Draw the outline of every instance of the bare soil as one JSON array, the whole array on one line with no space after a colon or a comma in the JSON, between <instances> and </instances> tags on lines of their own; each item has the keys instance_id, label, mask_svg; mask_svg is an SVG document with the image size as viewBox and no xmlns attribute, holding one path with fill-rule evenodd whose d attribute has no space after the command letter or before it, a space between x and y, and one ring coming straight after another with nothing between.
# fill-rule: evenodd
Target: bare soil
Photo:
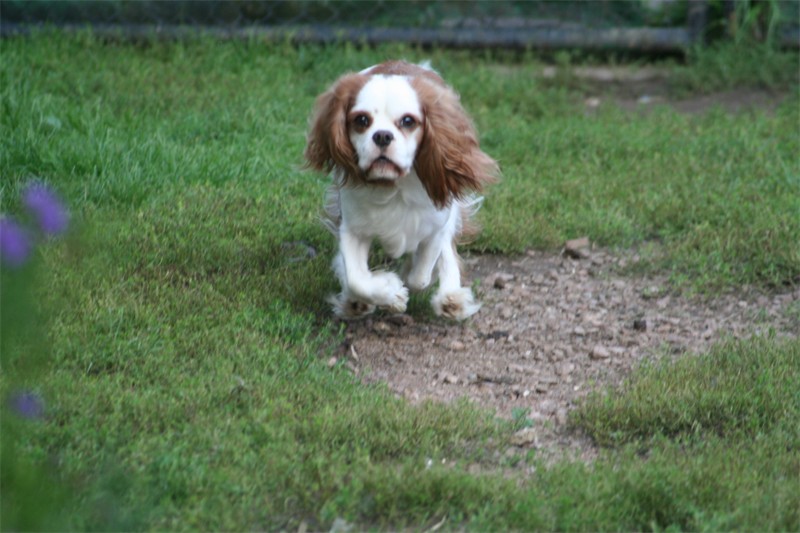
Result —
<instances>
[{"instance_id":1,"label":"bare soil","mask_svg":"<svg viewBox=\"0 0 800 533\"><path fill-rule=\"evenodd\" d=\"M533 448L544 458L573 457L591 461L597 451L591 442L568 424L568 414L591 391L618 385L641 361L704 352L713 344L727 338L743 338L772 331L779 337L797 337L800 333L800 286L772 293L745 287L730 293L701 298L669 293L666 278L630 275L624 267L639 260L634 251L621 255L588 246L575 253L530 251L520 257L478 256L466 257L465 282L475 287L484 307L465 323L447 322L422 313L391 316L377 314L363 320L346 323L345 341L331 364L345 358L347 366L367 383L383 382L398 395L414 403L429 399L448 403L463 397L506 418L524 416L534 423L511 440L522 450ZM601 96L587 98L585 104L589 113L599 100L611 99L616 106L637 111L653 104L671 105L680 112L697 113L718 105L732 113L756 108L772 110L783 96L757 90L742 90L670 101L658 72L632 73L618 68L577 73L594 81ZM615 84L604 96L603 83Z\"/></svg>"},{"instance_id":2,"label":"bare soil","mask_svg":"<svg viewBox=\"0 0 800 533\"><path fill-rule=\"evenodd\" d=\"M590 391L618 384L640 361L706 351L711 344L726 338L741 338L773 331L780 337L799 335L798 311L800 288L771 294L750 289L704 298L668 294L664 278L621 275L619 267L638 260L637 256L620 257L603 250L592 250L579 260L559 253L530 251L522 257L482 256L466 258L469 279L476 283L484 307L470 321L458 323L407 315L378 315L348 323L340 356L366 382L385 382L393 392L413 402L430 399L447 403L464 397L509 419L520 412L533 421L532 429L519 435L521 447L532 446L556 457L568 452L588 460L596 453L589 440L567 427L568 412Z\"/></svg>"},{"instance_id":3,"label":"bare soil","mask_svg":"<svg viewBox=\"0 0 800 533\"><path fill-rule=\"evenodd\" d=\"M648 112L660 106L666 106L680 113L689 114L700 114L715 108L731 113L737 113L759 110L773 112L786 97L785 91L754 87L740 87L708 94L691 95L675 94L669 83L669 70L650 67L631 68L627 67L579 67L571 70L572 76L577 79L584 97L584 105L587 113L591 113L601 106L610 104L630 112ZM556 77L555 67L547 67L540 75L543 79Z\"/></svg>"}]
</instances>

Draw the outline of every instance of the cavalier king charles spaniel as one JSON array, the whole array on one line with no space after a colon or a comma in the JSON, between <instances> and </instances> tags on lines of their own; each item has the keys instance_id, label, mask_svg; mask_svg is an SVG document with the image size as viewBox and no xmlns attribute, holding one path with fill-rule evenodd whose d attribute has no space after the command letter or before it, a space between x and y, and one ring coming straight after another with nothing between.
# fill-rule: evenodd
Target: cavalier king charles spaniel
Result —
<instances>
[{"instance_id":1,"label":"cavalier king charles spaniel","mask_svg":"<svg viewBox=\"0 0 800 533\"><path fill-rule=\"evenodd\" d=\"M397 314L405 311L410 290L419 292L439 280L431 302L436 315L461 320L473 315L480 307L469 287L462 286L460 260L456 250L457 240L475 229L468 223L483 201L476 193L499 176L497 163L480 149L475 128L461 105L458 96L428 64L417 65L394 60L340 77L329 89L317 98L305 149L307 167L331 173L333 182L328 193L327 224L337 237L340 249L332 264L341 285L341 293L330 300L338 317L355 318L371 313L378 307ZM401 276L389 271L371 271L367 260L373 239L379 241L387 254L395 259L408 254Z\"/></svg>"}]
</instances>

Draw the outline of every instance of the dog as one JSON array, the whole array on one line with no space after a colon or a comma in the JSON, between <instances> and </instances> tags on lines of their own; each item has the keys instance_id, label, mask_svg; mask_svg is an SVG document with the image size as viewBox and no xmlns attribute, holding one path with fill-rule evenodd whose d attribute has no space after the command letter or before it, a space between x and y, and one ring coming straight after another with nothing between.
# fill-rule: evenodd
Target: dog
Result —
<instances>
[{"instance_id":1,"label":"dog","mask_svg":"<svg viewBox=\"0 0 800 533\"><path fill-rule=\"evenodd\" d=\"M379 308L395 313L405 312L410 291L421 291L439 281L431 302L435 315L463 321L481 308L470 288L461 286L461 263L455 247L460 238L473 232L470 220L483 202L479 194L486 185L499 179L499 164L480 149L476 129L461 104L459 96L428 63L414 64L403 61L390 61L342 76L317 98L311 119L305 152L306 168L330 173L332 180L326 204L326 224L338 239L339 250L332 264L341 286L341 293L329 299L337 316L345 319L362 317ZM408 255L400 276L389 271L370 271L368 261L371 244L376 239L393 260Z\"/></svg>"}]
</instances>

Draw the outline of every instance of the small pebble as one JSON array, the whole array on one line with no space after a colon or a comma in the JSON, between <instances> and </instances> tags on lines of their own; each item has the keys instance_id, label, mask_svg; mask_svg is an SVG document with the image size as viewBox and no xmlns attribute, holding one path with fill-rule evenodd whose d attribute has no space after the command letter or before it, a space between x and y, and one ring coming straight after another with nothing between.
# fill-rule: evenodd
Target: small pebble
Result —
<instances>
[{"instance_id":1,"label":"small pebble","mask_svg":"<svg viewBox=\"0 0 800 533\"><path fill-rule=\"evenodd\" d=\"M466 345L462 342L458 340L453 340L449 345L450 350L455 351L463 351L466 347Z\"/></svg>"},{"instance_id":2,"label":"small pebble","mask_svg":"<svg viewBox=\"0 0 800 533\"><path fill-rule=\"evenodd\" d=\"M596 345L589 354L592 359L608 359L610 356L610 352L604 347L600 345Z\"/></svg>"}]
</instances>

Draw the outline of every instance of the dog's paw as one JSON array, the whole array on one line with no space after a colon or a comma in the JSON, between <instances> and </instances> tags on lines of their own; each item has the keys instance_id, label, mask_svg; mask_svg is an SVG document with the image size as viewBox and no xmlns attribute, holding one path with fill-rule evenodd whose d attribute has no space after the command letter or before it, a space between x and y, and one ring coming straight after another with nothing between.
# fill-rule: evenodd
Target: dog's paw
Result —
<instances>
[{"instance_id":1,"label":"dog's paw","mask_svg":"<svg viewBox=\"0 0 800 533\"><path fill-rule=\"evenodd\" d=\"M335 315L342 319L356 319L361 318L374 312L375 306L365 302L350 298L343 293L338 295L332 295L328 298L328 302L332 305Z\"/></svg>"},{"instance_id":2,"label":"dog's paw","mask_svg":"<svg viewBox=\"0 0 800 533\"><path fill-rule=\"evenodd\" d=\"M468 288L463 287L455 291L445 293L437 292L432 299L432 306L436 315L457 320L463 320L475 314L481 308L481 303L475 300L472 291Z\"/></svg>"},{"instance_id":3,"label":"dog's paw","mask_svg":"<svg viewBox=\"0 0 800 533\"><path fill-rule=\"evenodd\" d=\"M389 272L377 272L373 274L371 300L376 306L384 308L393 313L403 313L406 309L409 296L408 289L404 286L402 281L396 274Z\"/></svg>"}]
</instances>

